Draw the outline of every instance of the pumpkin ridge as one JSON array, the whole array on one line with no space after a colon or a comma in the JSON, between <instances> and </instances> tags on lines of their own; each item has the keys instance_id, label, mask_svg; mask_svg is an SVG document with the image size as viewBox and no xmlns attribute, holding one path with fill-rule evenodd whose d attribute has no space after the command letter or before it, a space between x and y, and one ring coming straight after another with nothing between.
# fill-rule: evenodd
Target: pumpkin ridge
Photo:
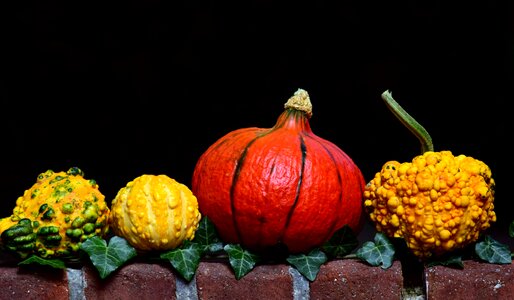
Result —
<instances>
[{"instance_id":1,"label":"pumpkin ridge","mask_svg":"<svg viewBox=\"0 0 514 300\"><path fill-rule=\"evenodd\" d=\"M232 219L237 236L238 240L243 243L242 236L237 222L237 218L236 214L237 210L235 206L234 197L235 186L236 186L245 158L246 160L246 155L250 146L258 139L263 136L258 136L253 139L247 143L242 152L240 157L238 158L237 163L232 180L230 191L230 202L232 214Z\"/></svg>"},{"instance_id":2,"label":"pumpkin ridge","mask_svg":"<svg viewBox=\"0 0 514 300\"><path fill-rule=\"evenodd\" d=\"M354 189L357 191L361 191L362 194L364 190L364 188L366 184L364 180L356 180L356 184L358 184L358 189ZM342 155L344 159L350 161L354 162L353 161L350 156L346 153L344 152L339 153ZM356 225L354 226L357 226L351 229L355 232L358 231L361 225L362 225L361 221L357 221ZM342 191L348 191L349 189L345 187L343 187ZM349 219L346 225L348 225L353 222ZM349 182L343 181L341 181L342 183L347 185L348 183ZM332 147L338 147L333 144L329 145ZM359 204L363 207L363 201ZM348 197L343 198L349 200ZM340 171L338 171L338 174L341 174ZM362 178L362 174L361 172L361 176ZM345 171L346 170L342 171L345 172ZM341 195L344 196L346 195Z\"/></svg>"},{"instance_id":3,"label":"pumpkin ridge","mask_svg":"<svg viewBox=\"0 0 514 300\"><path fill-rule=\"evenodd\" d=\"M301 187L303 180L305 164L305 162L307 154L307 148L305 144L305 142L302 136L300 134L299 138L300 142L300 149L302 154L301 161L301 166L297 186L295 198L290 210L287 216L283 231L282 232L282 236L284 236L287 231L287 227L288 229L293 214L298 204L298 200L300 196Z\"/></svg>"},{"instance_id":4,"label":"pumpkin ridge","mask_svg":"<svg viewBox=\"0 0 514 300\"><path fill-rule=\"evenodd\" d=\"M340 190L339 188L338 199L339 204L338 206L339 208L342 204L343 200L343 192L346 188L343 188L343 182L341 174L341 171L335 158L334 157L332 152L326 144L321 142L319 139L313 138L311 138L315 141L326 151L334 165L336 170L337 176L337 180L339 184ZM327 236L324 237L325 240L327 240L331 237L338 222L336 218L334 220L330 226L330 230L328 231L327 232Z\"/></svg>"}]
</instances>

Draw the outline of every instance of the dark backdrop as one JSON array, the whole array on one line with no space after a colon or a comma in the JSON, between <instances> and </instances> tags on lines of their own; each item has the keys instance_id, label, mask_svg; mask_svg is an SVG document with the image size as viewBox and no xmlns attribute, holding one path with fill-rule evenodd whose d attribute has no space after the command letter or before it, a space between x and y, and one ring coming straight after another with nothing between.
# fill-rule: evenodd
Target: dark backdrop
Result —
<instances>
[{"instance_id":1,"label":"dark backdrop","mask_svg":"<svg viewBox=\"0 0 514 300\"><path fill-rule=\"evenodd\" d=\"M500 221L511 221L512 158L510 148L513 125L509 102L512 98L514 60L512 6L505 1L479 1L454 4L447 1L240 1L233 3L222 1L41 1L1 4L0 109L2 160L0 203L5 216L10 213L17 197L34 183L38 174L49 169L60 171L76 165L98 182L108 201L129 181L142 174L166 174L189 186L196 160L209 145L228 132L243 127L272 127L286 100L300 87L309 92L315 110L310 124L316 134L335 143L353 158L369 181L386 160L407 161L420 152L419 143L386 108L379 95L387 89L430 132L437 150L447 150L481 159L491 167L497 183L496 205Z\"/></svg>"}]
</instances>

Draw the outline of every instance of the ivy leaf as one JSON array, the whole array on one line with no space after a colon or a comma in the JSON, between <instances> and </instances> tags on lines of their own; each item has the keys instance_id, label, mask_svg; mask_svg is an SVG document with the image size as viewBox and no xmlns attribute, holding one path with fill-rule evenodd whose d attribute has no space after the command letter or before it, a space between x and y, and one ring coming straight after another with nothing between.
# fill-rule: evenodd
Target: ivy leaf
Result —
<instances>
[{"instance_id":1,"label":"ivy leaf","mask_svg":"<svg viewBox=\"0 0 514 300\"><path fill-rule=\"evenodd\" d=\"M335 234L322 246L322 250L332 258L338 257L342 257L352 252L358 245L358 240L351 228L347 224L343 227L334 233Z\"/></svg>"},{"instance_id":2,"label":"ivy leaf","mask_svg":"<svg viewBox=\"0 0 514 300\"><path fill-rule=\"evenodd\" d=\"M384 269L391 267L393 259L395 252L394 247L387 237L383 233L377 232L374 238L374 242L370 241L365 242L356 252L356 256L361 259L373 266L377 266L382 264L381 268Z\"/></svg>"},{"instance_id":3,"label":"ivy leaf","mask_svg":"<svg viewBox=\"0 0 514 300\"><path fill-rule=\"evenodd\" d=\"M259 259L259 256L244 249L240 245L236 244L228 244L224 246L224 248L228 255L230 264L235 274L237 281L244 276L252 270Z\"/></svg>"},{"instance_id":4,"label":"ivy leaf","mask_svg":"<svg viewBox=\"0 0 514 300\"><path fill-rule=\"evenodd\" d=\"M168 259L172 265L180 274L187 282L191 281L195 274L200 262L200 259L203 248L203 246L197 243L186 241L181 247L162 254L159 256L163 259Z\"/></svg>"},{"instance_id":5,"label":"ivy leaf","mask_svg":"<svg viewBox=\"0 0 514 300\"><path fill-rule=\"evenodd\" d=\"M81 244L81 249L88 253L91 261L98 271L102 280L129 260L137 255L137 251L122 237L114 236L110 239L108 246L105 240L97 236L93 236Z\"/></svg>"},{"instance_id":6,"label":"ivy leaf","mask_svg":"<svg viewBox=\"0 0 514 300\"><path fill-rule=\"evenodd\" d=\"M430 267L439 265L448 266L456 266L461 269L463 269L464 265L462 260L462 256L458 255L454 255L445 259L441 259L433 260L427 263L427 266Z\"/></svg>"},{"instance_id":7,"label":"ivy leaf","mask_svg":"<svg viewBox=\"0 0 514 300\"><path fill-rule=\"evenodd\" d=\"M491 236L486 235L483 241L479 242L475 244L475 252L481 259L490 263L497 264L508 264L512 263L512 259L509 247L497 241L490 237Z\"/></svg>"},{"instance_id":8,"label":"ivy leaf","mask_svg":"<svg viewBox=\"0 0 514 300\"><path fill-rule=\"evenodd\" d=\"M18 263L18 265L22 265L37 264L45 266L49 266L53 268L60 269L64 269L66 268L65 264L62 260L58 259L45 259L35 255L31 255L31 256L24 260Z\"/></svg>"},{"instance_id":9,"label":"ivy leaf","mask_svg":"<svg viewBox=\"0 0 514 300\"><path fill-rule=\"evenodd\" d=\"M512 238L514 238L514 221L512 221L509 226L509 236Z\"/></svg>"},{"instance_id":10,"label":"ivy leaf","mask_svg":"<svg viewBox=\"0 0 514 300\"><path fill-rule=\"evenodd\" d=\"M212 254L219 252L223 250L223 244L221 240L218 235L214 225L206 216L203 216L200 221L199 226L195 233L195 237L193 240L193 242L203 246L205 251Z\"/></svg>"},{"instance_id":11,"label":"ivy leaf","mask_svg":"<svg viewBox=\"0 0 514 300\"><path fill-rule=\"evenodd\" d=\"M290 255L286 260L292 265L305 277L312 282L314 281L318 273L320 268L328 259L325 253L324 253L319 249L315 249L308 253L309 254L304 254Z\"/></svg>"}]
</instances>

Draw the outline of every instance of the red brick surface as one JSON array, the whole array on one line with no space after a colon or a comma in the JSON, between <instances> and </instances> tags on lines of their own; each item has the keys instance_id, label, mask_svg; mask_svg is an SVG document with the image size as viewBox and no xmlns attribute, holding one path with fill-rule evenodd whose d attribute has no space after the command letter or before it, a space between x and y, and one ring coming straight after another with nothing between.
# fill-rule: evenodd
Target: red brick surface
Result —
<instances>
[{"instance_id":1,"label":"red brick surface","mask_svg":"<svg viewBox=\"0 0 514 300\"><path fill-rule=\"evenodd\" d=\"M238 299L243 299L247 300L256 299L262 300L263 299L271 300L276 299L292 299L293 295L293 283L291 275L289 273L289 267L285 265L265 265L257 266L242 278L237 280L230 266L225 263L202 262L199 267L196 274L196 282L199 299L219 300Z\"/></svg>"},{"instance_id":2,"label":"red brick surface","mask_svg":"<svg viewBox=\"0 0 514 300\"><path fill-rule=\"evenodd\" d=\"M345 259L331 261L322 266L315 281L310 284L310 299L314 300L329 299L336 299L340 300L349 299L400 299L403 287L403 280L401 266L399 262L395 261L391 267L387 269L383 269L379 267L372 267L358 260Z\"/></svg>"},{"instance_id":3,"label":"red brick surface","mask_svg":"<svg viewBox=\"0 0 514 300\"><path fill-rule=\"evenodd\" d=\"M22 299L55 300L68 300L68 282L65 270L49 268L19 267L0 267L0 300Z\"/></svg>"},{"instance_id":4,"label":"red brick surface","mask_svg":"<svg viewBox=\"0 0 514 300\"><path fill-rule=\"evenodd\" d=\"M425 269L427 300L452 299L456 300L461 299L471 300L475 299L480 300L486 299L505 300L514 300L514 264L500 265L471 261L464 261L464 269L459 269L442 266L429 267Z\"/></svg>"},{"instance_id":5,"label":"red brick surface","mask_svg":"<svg viewBox=\"0 0 514 300\"><path fill-rule=\"evenodd\" d=\"M103 280L98 275L98 271L91 266L84 267L86 283L85 294L87 299L134 299L141 300L150 299L154 300L175 299L176 286L175 275L170 266L156 264L138 263L132 263L123 266L114 273L110 274L109 277Z\"/></svg>"},{"instance_id":6,"label":"red brick surface","mask_svg":"<svg viewBox=\"0 0 514 300\"><path fill-rule=\"evenodd\" d=\"M186 288L188 294L201 300L232 299L294 299L295 280L290 271L292 267L284 264L268 265L258 265L241 279L237 280L228 262L212 262L202 261L197 270L195 280L188 284L177 284L178 275L168 263L155 264L140 262L133 262L125 265L105 279L101 279L93 266L87 265L80 269L83 278L73 278L72 283L85 287L85 291L79 290L72 293L68 290L69 284L66 271L48 267L26 266L22 267L0 265L0 299L34 299L63 300L72 298L101 299L153 299L177 299L177 291ZM309 287L296 292L302 298L308 291L310 299L316 300L331 299L401 299L404 291L404 281L401 263L396 260L389 269L373 267L359 260L343 259L328 262L321 267L315 281L311 282L300 276L300 287ZM514 300L514 264L498 265L474 261L464 261L464 269L457 269L443 266L427 267L422 272L426 281L427 300L454 299L483 299Z\"/></svg>"}]
</instances>

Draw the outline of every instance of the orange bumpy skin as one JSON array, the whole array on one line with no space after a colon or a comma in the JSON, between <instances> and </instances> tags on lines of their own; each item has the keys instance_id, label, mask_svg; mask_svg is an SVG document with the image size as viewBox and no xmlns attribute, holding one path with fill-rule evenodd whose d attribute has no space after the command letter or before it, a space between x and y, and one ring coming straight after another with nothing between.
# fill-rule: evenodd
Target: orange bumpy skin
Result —
<instances>
[{"instance_id":1,"label":"orange bumpy skin","mask_svg":"<svg viewBox=\"0 0 514 300\"><path fill-rule=\"evenodd\" d=\"M440 255L463 247L477 240L481 232L490 227L491 223L496 221L493 202L494 198L495 182L491 175L491 170L484 162L464 155L455 156L449 151L433 152L429 151L416 157L410 162L388 161L366 186L364 194L364 207L377 231L382 232L390 237L404 238L408 246L416 256L422 259Z\"/></svg>"}]
</instances>

